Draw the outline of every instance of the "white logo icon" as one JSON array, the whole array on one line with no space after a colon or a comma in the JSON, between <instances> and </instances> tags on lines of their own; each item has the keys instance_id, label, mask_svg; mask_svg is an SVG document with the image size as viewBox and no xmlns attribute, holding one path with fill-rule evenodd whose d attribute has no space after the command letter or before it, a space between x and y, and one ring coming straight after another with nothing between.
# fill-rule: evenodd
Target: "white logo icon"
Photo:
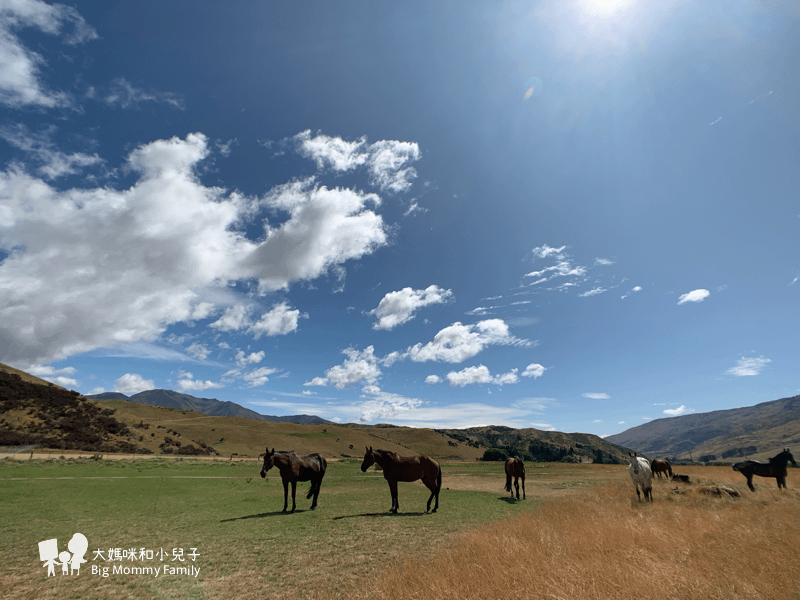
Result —
<instances>
[{"instance_id":1,"label":"white logo icon","mask_svg":"<svg viewBox=\"0 0 800 600\"><path fill-rule=\"evenodd\" d=\"M59 564L62 568L62 574L80 574L80 564L87 562L83 557L88 549L88 540L82 533L75 533L67 546L69 551L58 552L58 544L56 538L43 541L38 543L40 559L48 570L48 576L55 576L55 566Z\"/></svg>"}]
</instances>

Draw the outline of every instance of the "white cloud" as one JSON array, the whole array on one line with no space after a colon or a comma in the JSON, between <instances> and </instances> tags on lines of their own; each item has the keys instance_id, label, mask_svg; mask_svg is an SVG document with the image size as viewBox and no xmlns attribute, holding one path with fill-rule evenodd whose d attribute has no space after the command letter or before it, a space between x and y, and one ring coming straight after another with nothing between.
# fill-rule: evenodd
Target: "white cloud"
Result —
<instances>
[{"instance_id":1,"label":"white cloud","mask_svg":"<svg viewBox=\"0 0 800 600\"><path fill-rule=\"evenodd\" d=\"M140 375L131 373L127 373L116 380L114 388L118 392L128 395L136 394L143 391L155 389L154 380L146 380Z\"/></svg>"},{"instance_id":2,"label":"white cloud","mask_svg":"<svg viewBox=\"0 0 800 600\"><path fill-rule=\"evenodd\" d=\"M602 258L596 258L595 260L595 264L602 266L609 266L615 264L613 260Z\"/></svg>"},{"instance_id":3,"label":"white cloud","mask_svg":"<svg viewBox=\"0 0 800 600\"><path fill-rule=\"evenodd\" d=\"M521 375L524 377L532 377L536 379L542 376L545 372L546 368L541 365L537 363L532 363L526 367Z\"/></svg>"},{"instance_id":4,"label":"white cloud","mask_svg":"<svg viewBox=\"0 0 800 600\"><path fill-rule=\"evenodd\" d=\"M681 295L678 302L678 305L688 302L701 302L710 295L709 291L705 289L698 289L682 295Z\"/></svg>"},{"instance_id":5,"label":"white cloud","mask_svg":"<svg viewBox=\"0 0 800 600\"><path fill-rule=\"evenodd\" d=\"M260 319L249 327L248 332L253 334L255 339L259 339L263 335L270 336L281 335L285 335L293 331L297 330L300 311L291 309L285 302L276 305L268 312L261 315Z\"/></svg>"},{"instance_id":6,"label":"white cloud","mask_svg":"<svg viewBox=\"0 0 800 600\"><path fill-rule=\"evenodd\" d=\"M563 246L559 248L554 248L550 247L546 244L535 248L532 251L535 258L545 258L552 254L559 256L566 247L567 246Z\"/></svg>"},{"instance_id":7,"label":"white cloud","mask_svg":"<svg viewBox=\"0 0 800 600\"><path fill-rule=\"evenodd\" d=\"M268 376L275 373L279 370L277 369L266 367L261 367L245 374L242 378L252 387L257 387L269 381Z\"/></svg>"},{"instance_id":8,"label":"white cloud","mask_svg":"<svg viewBox=\"0 0 800 600\"><path fill-rule=\"evenodd\" d=\"M207 380L205 381L193 379L192 373L182 373L177 383L178 387L181 392L192 391L200 391L208 389L216 389L224 387L224 384Z\"/></svg>"},{"instance_id":9,"label":"white cloud","mask_svg":"<svg viewBox=\"0 0 800 600\"><path fill-rule=\"evenodd\" d=\"M205 360L211 352L206 345L198 342L195 342L185 349L191 355L200 360Z\"/></svg>"},{"instance_id":10,"label":"white cloud","mask_svg":"<svg viewBox=\"0 0 800 600\"><path fill-rule=\"evenodd\" d=\"M52 180L61 176L79 173L83 168L102 163L102 159L96 154L90 155L78 152L69 154L64 153L58 150L52 138L55 133L55 127L47 128L37 133L30 131L24 124L19 124L14 127L0 127L0 137L4 139L10 144L24 151L28 159L37 164L37 172L46 179Z\"/></svg>"},{"instance_id":11,"label":"white cloud","mask_svg":"<svg viewBox=\"0 0 800 600\"><path fill-rule=\"evenodd\" d=\"M430 375L426 377L425 382L425 383L430 384L434 384L438 383L442 380L439 376L435 375Z\"/></svg>"},{"instance_id":12,"label":"white cloud","mask_svg":"<svg viewBox=\"0 0 800 600\"><path fill-rule=\"evenodd\" d=\"M375 398L363 402L360 406L361 413L358 419L362 422L370 422L393 421L409 416L412 412L423 404L421 400L416 398L408 398L400 395L384 392L375 386L370 386L365 389L365 393L375 396Z\"/></svg>"},{"instance_id":13,"label":"white cloud","mask_svg":"<svg viewBox=\"0 0 800 600\"><path fill-rule=\"evenodd\" d=\"M313 137L309 129L293 137L300 154L315 161L319 169L330 168L336 171L349 171L363 166L367 168L371 183L378 186L382 191L399 192L408 190L416 176L416 170L407 165L421 157L417 143L388 140L383 140L367 145L365 136L356 141L348 141L319 134Z\"/></svg>"},{"instance_id":14,"label":"white cloud","mask_svg":"<svg viewBox=\"0 0 800 600\"><path fill-rule=\"evenodd\" d=\"M15 31L25 28L33 28L50 35L62 35L66 44L79 44L98 37L96 33L84 20L75 8L59 3L50 3L37 0L28 1L4 2L0 8L0 102L12 108L20 108L26 106L54 107L61 106L69 106L70 100L65 93L48 90L40 80L40 72L47 64L44 57L24 46Z\"/></svg>"},{"instance_id":15,"label":"white cloud","mask_svg":"<svg viewBox=\"0 0 800 600\"><path fill-rule=\"evenodd\" d=\"M377 308L372 310L367 313L376 316L378 320L372 327L377 330L390 330L397 326L407 322L414 318L414 313L420 308L432 304L444 303L452 297L452 291L440 288L434 284L423 290L417 290L407 287L401 290L387 293L381 300Z\"/></svg>"},{"instance_id":16,"label":"white cloud","mask_svg":"<svg viewBox=\"0 0 800 600\"><path fill-rule=\"evenodd\" d=\"M256 364L260 363L263 359L265 355L265 351L254 352L248 355L242 350L239 350L236 355L236 361L239 366L243 367L249 364Z\"/></svg>"},{"instance_id":17,"label":"white cloud","mask_svg":"<svg viewBox=\"0 0 800 600\"><path fill-rule=\"evenodd\" d=\"M378 366L378 359L374 355L374 346L369 346L360 352L352 348L341 351L348 357L342 365L337 365L327 370L325 378L316 378L303 385L322 385L329 384L339 389L358 382L363 381L369 384L374 384L381 377L381 372Z\"/></svg>"},{"instance_id":18,"label":"white cloud","mask_svg":"<svg viewBox=\"0 0 800 600\"><path fill-rule=\"evenodd\" d=\"M681 406L675 409L666 409L662 412L669 416L678 416L684 414L688 412L695 412L692 410L686 408L683 404Z\"/></svg>"},{"instance_id":19,"label":"white cloud","mask_svg":"<svg viewBox=\"0 0 800 600\"><path fill-rule=\"evenodd\" d=\"M123 77L119 77L113 81L108 91L101 94L101 100L110 106L117 105L123 108L137 107L140 103L147 102L165 103L180 109L185 108L182 98L178 95L170 92L148 91L138 88L132 84ZM223 154L226 150L222 150Z\"/></svg>"},{"instance_id":20,"label":"white cloud","mask_svg":"<svg viewBox=\"0 0 800 600\"><path fill-rule=\"evenodd\" d=\"M725 373L736 376L755 376L760 374L763 369L772 360L761 356L763 357L752 357L748 358L744 357L738 360L737 366L729 369Z\"/></svg>"},{"instance_id":21,"label":"white cloud","mask_svg":"<svg viewBox=\"0 0 800 600\"><path fill-rule=\"evenodd\" d=\"M446 377L451 386L456 386L463 387L470 384L481 383L491 383L493 379L487 367L483 365L468 367L458 372L449 372Z\"/></svg>"},{"instance_id":22,"label":"white cloud","mask_svg":"<svg viewBox=\"0 0 800 600\"><path fill-rule=\"evenodd\" d=\"M43 366L35 365L28 368L27 372L33 375L60 386L68 388L75 388L79 386L79 382L75 379L69 376L75 373L76 369L72 367L66 367L59 369L49 366Z\"/></svg>"},{"instance_id":23,"label":"white cloud","mask_svg":"<svg viewBox=\"0 0 800 600\"><path fill-rule=\"evenodd\" d=\"M508 372L497 376L492 376L488 368L483 365L475 367L469 367L457 372L450 372L446 376L451 386L456 386L463 387L466 385L477 383L492 383L501 386L505 384L513 384L518 382L517 369Z\"/></svg>"},{"instance_id":24,"label":"white cloud","mask_svg":"<svg viewBox=\"0 0 800 600\"><path fill-rule=\"evenodd\" d=\"M636 286L624 294L621 298L621 299L625 299L633 293L634 293L638 292L642 290L641 286Z\"/></svg>"},{"instance_id":25,"label":"white cloud","mask_svg":"<svg viewBox=\"0 0 800 600\"><path fill-rule=\"evenodd\" d=\"M609 290L607 290L607 289L599 286L593 289L580 294L579 293L579 297L588 297L601 294Z\"/></svg>"},{"instance_id":26,"label":"white cloud","mask_svg":"<svg viewBox=\"0 0 800 600\"><path fill-rule=\"evenodd\" d=\"M248 315L255 308L235 302L231 283L257 281L261 293L286 288L294 282L311 280L331 272L343 277L343 262L363 257L388 242L384 220L365 206L381 202L377 196L346 189L317 187L311 179L278 187L261 200L201 184L195 170L208 154L208 142L203 134L190 134L184 139L158 140L133 150L127 164L139 179L123 191L108 187L57 189L15 164L0 172L0 247L10 253L0 264L0 361L17 365L45 364L92 350L155 341L170 324L204 319L214 312L223 314L209 326L220 331L243 331L257 336L284 334L296 329L299 312L279 303L254 324ZM251 220L262 224L265 209L284 217L264 224L264 235L255 240L244 237L244 224Z\"/></svg>"},{"instance_id":27,"label":"white cloud","mask_svg":"<svg viewBox=\"0 0 800 600\"><path fill-rule=\"evenodd\" d=\"M532 346L531 342L517 338L510 334L508 327L502 319L488 319L473 325L467 325L457 322L439 331L431 342L424 345L418 344L409 348L406 354L415 362L438 361L453 363L457 363L473 357L490 345L501 345Z\"/></svg>"},{"instance_id":28,"label":"white cloud","mask_svg":"<svg viewBox=\"0 0 800 600\"><path fill-rule=\"evenodd\" d=\"M582 396L587 398L594 399L610 399L610 396L606 393L583 393Z\"/></svg>"}]
</instances>

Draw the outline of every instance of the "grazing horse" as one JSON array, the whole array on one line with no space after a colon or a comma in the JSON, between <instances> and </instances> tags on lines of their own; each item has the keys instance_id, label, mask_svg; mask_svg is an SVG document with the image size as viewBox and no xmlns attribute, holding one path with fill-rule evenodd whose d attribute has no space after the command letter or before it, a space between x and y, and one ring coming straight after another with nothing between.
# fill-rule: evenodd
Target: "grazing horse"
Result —
<instances>
[{"instance_id":1,"label":"grazing horse","mask_svg":"<svg viewBox=\"0 0 800 600\"><path fill-rule=\"evenodd\" d=\"M657 475L660 480L662 476L661 473L665 473L665 477L668 473L668 475L671 480L673 473L670 463L665 459L654 459L651 463L651 469L653 475Z\"/></svg>"},{"instance_id":2,"label":"grazing horse","mask_svg":"<svg viewBox=\"0 0 800 600\"><path fill-rule=\"evenodd\" d=\"M284 490L284 503L283 512L287 512L288 496L288 486L291 481L292 493L292 514L296 508L295 497L297 481L311 481L311 486L306 497L313 498L311 510L315 510L322 480L326 472L327 462L323 456L317 453L300 456L293 451L288 452L271 450L267 447L260 476L265 479L267 473L273 466L277 466L281 476Z\"/></svg>"},{"instance_id":3,"label":"grazing horse","mask_svg":"<svg viewBox=\"0 0 800 600\"><path fill-rule=\"evenodd\" d=\"M630 458L629 472L636 488L637 497L641 502L641 497L639 488L640 484L646 500L653 501L652 494L652 472L649 461L645 458L636 455L636 453L629 454Z\"/></svg>"},{"instance_id":4,"label":"grazing horse","mask_svg":"<svg viewBox=\"0 0 800 600\"><path fill-rule=\"evenodd\" d=\"M516 491L516 499L519 500L520 496L520 487L519 480L521 479L522 483L523 499L526 499L525 492L525 468L523 460L517 456L506 460L505 465L506 481L505 490L511 493L511 497L513 498L514 494L512 490L512 476L514 479L514 484Z\"/></svg>"},{"instance_id":5,"label":"grazing horse","mask_svg":"<svg viewBox=\"0 0 800 600\"><path fill-rule=\"evenodd\" d=\"M747 478L747 484L751 491L755 491L752 481L753 475L757 475L763 477L774 477L777 481L778 488L786 488L787 463L790 462L796 467L797 463L788 449L784 449L781 453L769 459L769 462L749 460L737 463L733 465L733 470L740 472Z\"/></svg>"},{"instance_id":6,"label":"grazing horse","mask_svg":"<svg viewBox=\"0 0 800 600\"><path fill-rule=\"evenodd\" d=\"M362 472L366 472L369 467L376 463L382 468L384 477L387 480L392 498L392 506L389 513L397 513L399 509L397 481L410 482L420 480L432 492L428 500L426 512L430 511L432 501L435 497L435 505L432 512L436 512L438 508L439 494L442 482L442 475L440 466L436 461L425 455L417 455L410 457L402 457L393 452L384 450L374 450L368 446L361 467Z\"/></svg>"}]
</instances>

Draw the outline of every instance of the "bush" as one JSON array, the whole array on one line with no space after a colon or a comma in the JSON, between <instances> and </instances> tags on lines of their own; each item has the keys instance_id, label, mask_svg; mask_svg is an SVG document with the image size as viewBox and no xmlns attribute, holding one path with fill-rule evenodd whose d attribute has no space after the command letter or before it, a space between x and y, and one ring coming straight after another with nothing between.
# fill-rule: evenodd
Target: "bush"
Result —
<instances>
[{"instance_id":1,"label":"bush","mask_svg":"<svg viewBox=\"0 0 800 600\"><path fill-rule=\"evenodd\" d=\"M505 461L509 457L507 451L503 449L495 448L490 448L485 451L481 459L483 461Z\"/></svg>"}]
</instances>

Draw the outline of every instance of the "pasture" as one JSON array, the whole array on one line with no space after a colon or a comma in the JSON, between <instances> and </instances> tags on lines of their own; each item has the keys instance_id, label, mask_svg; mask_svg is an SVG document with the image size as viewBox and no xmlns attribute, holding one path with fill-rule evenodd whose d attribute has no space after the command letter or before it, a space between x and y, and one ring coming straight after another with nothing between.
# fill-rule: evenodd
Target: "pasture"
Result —
<instances>
[{"instance_id":1,"label":"pasture","mask_svg":"<svg viewBox=\"0 0 800 600\"><path fill-rule=\"evenodd\" d=\"M330 461L316 511L309 511L308 484L299 484L297 513L282 513L283 491L278 473L272 470L265 481L258 476L262 463L149 458L141 460L104 460L0 461L0 559L5 567L0 575L0 598L121 600L135 598L203 600L265 598L480 598L503 597L564 598L797 598L800 571L795 558L800 550L800 481L791 468L786 491L779 492L773 480L756 480L757 493L748 491L744 477L725 467L676 468L698 480L723 484L742 492L739 500L696 495L694 486L682 486L687 494L671 494L674 484L654 482L654 504L639 503L625 465L527 464L527 500L520 503L507 497L502 463L444 463L439 513L424 514L429 492L421 483L399 483L400 514L387 515L392 499L381 473L359 471L360 461ZM61 550L77 531L88 537L89 549L79 575L47 575L36 544L55 537ZM198 570L146 572L132 568L188 566ZM153 551L155 557L130 560L130 549ZM119 549L124 560L107 561L108 550ZM172 555L182 549L184 562Z\"/></svg>"}]
</instances>

